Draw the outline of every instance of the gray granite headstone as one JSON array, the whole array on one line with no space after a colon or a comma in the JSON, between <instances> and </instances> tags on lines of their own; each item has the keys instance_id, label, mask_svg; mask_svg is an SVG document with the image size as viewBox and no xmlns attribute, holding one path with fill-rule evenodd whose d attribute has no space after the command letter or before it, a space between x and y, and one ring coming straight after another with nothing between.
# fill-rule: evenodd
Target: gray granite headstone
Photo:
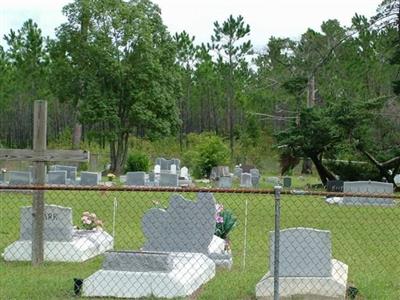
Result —
<instances>
[{"instance_id":1,"label":"gray granite headstone","mask_svg":"<svg viewBox=\"0 0 400 300\"><path fill-rule=\"evenodd\" d=\"M331 256L331 235L330 231L313 229L314 228L288 228L280 231L280 252L279 269L281 277L330 277L332 269ZM274 232L270 232L270 270L274 270L274 245L275 241Z\"/></svg>"},{"instance_id":2,"label":"gray granite headstone","mask_svg":"<svg viewBox=\"0 0 400 300\"><path fill-rule=\"evenodd\" d=\"M6 178L6 172L1 172L0 170L0 183L2 183L6 181L5 176Z\"/></svg>"},{"instance_id":3,"label":"gray granite headstone","mask_svg":"<svg viewBox=\"0 0 400 300\"><path fill-rule=\"evenodd\" d=\"M259 182L260 178L260 173L258 169L252 169L250 170L252 186L254 187L258 187Z\"/></svg>"},{"instance_id":4,"label":"gray granite headstone","mask_svg":"<svg viewBox=\"0 0 400 300\"><path fill-rule=\"evenodd\" d=\"M140 272L158 272L167 273L173 270L173 262L171 256L167 253L138 252L132 251L108 251L104 253L105 258L103 262L102 269L105 270L123 271Z\"/></svg>"},{"instance_id":5,"label":"gray granite headstone","mask_svg":"<svg viewBox=\"0 0 400 300\"><path fill-rule=\"evenodd\" d=\"M229 167L227 166L216 166L218 167L213 167L210 174L210 179L214 180L218 180L221 177L226 176L230 176Z\"/></svg>"},{"instance_id":6,"label":"gray granite headstone","mask_svg":"<svg viewBox=\"0 0 400 300\"><path fill-rule=\"evenodd\" d=\"M45 205L44 214L44 240L49 241L71 241L73 235L72 210L71 208L53 205ZM33 222L32 211L32 207L21 207L20 226L20 240L32 240L32 226Z\"/></svg>"},{"instance_id":7,"label":"gray granite headstone","mask_svg":"<svg viewBox=\"0 0 400 300\"><path fill-rule=\"evenodd\" d=\"M234 170L234 176L240 178L243 170L240 167L236 166Z\"/></svg>"},{"instance_id":8,"label":"gray granite headstone","mask_svg":"<svg viewBox=\"0 0 400 300\"><path fill-rule=\"evenodd\" d=\"M219 178L218 183L218 187L221 188L231 188L232 186L232 177L230 176L223 176Z\"/></svg>"},{"instance_id":9,"label":"gray granite headstone","mask_svg":"<svg viewBox=\"0 0 400 300\"><path fill-rule=\"evenodd\" d=\"M77 173L77 167L73 166L55 165L54 165L50 167L50 170L55 171L67 171L67 179L72 180L70 181L74 182L76 181Z\"/></svg>"},{"instance_id":10,"label":"gray granite headstone","mask_svg":"<svg viewBox=\"0 0 400 300\"><path fill-rule=\"evenodd\" d=\"M215 228L215 199L211 193L199 193L197 196L197 201L191 201L187 200L180 195L175 194L171 196L169 206L166 210L158 208L150 209L144 216L142 220L142 226L143 232L147 240L142 249L146 251L183 252L201 253L208 254L208 247L213 237Z\"/></svg>"},{"instance_id":11,"label":"gray granite headstone","mask_svg":"<svg viewBox=\"0 0 400 300\"><path fill-rule=\"evenodd\" d=\"M252 187L252 181L251 177L252 177L250 173L242 173L241 176L240 186L243 187Z\"/></svg>"},{"instance_id":12,"label":"gray granite headstone","mask_svg":"<svg viewBox=\"0 0 400 300\"><path fill-rule=\"evenodd\" d=\"M159 186L164 187L178 187L179 183L178 176L177 174L161 173L160 175L159 182Z\"/></svg>"},{"instance_id":13,"label":"gray granite headstone","mask_svg":"<svg viewBox=\"0 0 400 300\"><path fill-rule=\"evenodd\" d=\"M343 192L344 182L345 181L339 180L329 180L328 182L327 180L327 185L326 187L328 192Z\"/></svg>"},{"instance_id":14,"label":"gray granite headstone","mask_svg":"<svg viewBox=\"0 0 400 300\"><path fill-rule=\"evenodd\" d=\"M343 189L343 193L354 193L377 194L382 194L393 195L394 188L392 183L388 183L371 181L356 181L352 182L344 182ZM340 204L345 205L355 205L388 206L393 206L397 204L394 199L387 198L365 197L353 197L345 196Z\"/></svg>"},{"instance_id":15,"label":"gray granite headstone","mask_svg":"<svg viewBox=\"0 0 400 300\"><path fill-rule=\"evenodd\" d=\"M153 172L149 172L149 181L151 182L155 182L155 173Z\"/></svg>"},{"instance_id":16,"label":"gray granite headstone","mask_svg":"<svg viewBox=\"0 0 400 300\"><path fill-rule=\"evenodd\" d=\"M101 174L96 172L81 172L80 176L81 178L80 185L87 186L94 186L99 185L101 177Z\"/></svg>"},{"instance_id":17,"label":"gray granite headstone","mask_svg":"<svg viewBox=\"0 0 400 300\"><path fill-rule=\"evenodd\" d=\"M32 183L32 179L31 172L15 171L10 171L9 173L8 171L9 177L9 184L12 185L28 185Z\"/></svg>"},{"instance_id":18,"label":"gray granite headstone","mask_svg":"<svg viewBox=\"0 0 400 300\"><path fill-rule=\"evenodd\" d=\"M126 175L126 183L127 185L136 186L145 186L145 172L141 172L139 171L137 172L128 172Z\"/></svg>"},{"instance_id":19,"label":"gray granite headstone","mask_svg":"<svg viewBox=\"0 0 400 300\"><path fill-rule=\"evenodd\" d=\"M67 171L63 170L65 171L49 171L47 175L48 175L48 184L54 184L65 185L67 182Z\"/></svg>"}]
</instances>

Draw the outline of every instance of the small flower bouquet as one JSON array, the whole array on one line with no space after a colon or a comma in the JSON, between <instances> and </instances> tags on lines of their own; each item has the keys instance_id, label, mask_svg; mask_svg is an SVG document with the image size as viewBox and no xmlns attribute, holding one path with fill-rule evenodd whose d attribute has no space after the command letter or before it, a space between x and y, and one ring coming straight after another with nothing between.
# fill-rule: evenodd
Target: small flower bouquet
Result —
<instances>
[{"instance_id":1,"label":"small flower bouquet","mask_svg":"<svg viewBox=\"0 0 400 300\"><path fill-rule=\"evenodd\" d=\"M109 181L113 181L114 178L115 180L116 175L112 173L108 173L107 176Z\"/></svg>"},{"instance_id":2,"label":"small flower bouquet","mask_svg":"<svg viewBox=\"0 0 400 300\"><path fill-rule=\"evenodd\" d=\"M229 232L236 226L237 222L237 218L233 214L231 211L224 209L223 205L221 204L216 204L216 210L215 219L216 223L215 232L214 234L219 237L225 240L226 242L226 250L230 250L230 243L228 237Z\"/></svg>"},{"instance_id":3,"label":"small flower bouquet","mask_svg":"<svg viewBox=\"0 0 400 300\"><path fill-rule=\"evenodd\" d=\"M97 230L101 230L103 226L103 222L97 217L95 213L85 212L83 212L81 219L81 224L80 228L83 229L88 230L92 230L96 229Z\"/></svg>"}]
</instances>

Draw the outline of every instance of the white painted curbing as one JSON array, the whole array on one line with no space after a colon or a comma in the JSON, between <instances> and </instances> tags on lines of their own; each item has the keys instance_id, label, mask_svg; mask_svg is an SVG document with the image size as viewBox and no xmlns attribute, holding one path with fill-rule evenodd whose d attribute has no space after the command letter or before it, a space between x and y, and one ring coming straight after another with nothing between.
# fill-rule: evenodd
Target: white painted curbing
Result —
<instances>
[{"instance_id":1,"label":"white painted curbing","mask_svg":"<svg viewBox=\"0 0 400 300\"><path fill-rule=\"evenodd\" d=\"M62 262L82 262L101 254L113 248L113 237L104 231L96 231L84 234L79 231L76 231L71 242L44 241L44 257L45 261ZM32 245L31 241L25 240L18 240L7 247L4 252L3 256L5 261L31 261L31 256Z\"/></svg>"}]
</instances>

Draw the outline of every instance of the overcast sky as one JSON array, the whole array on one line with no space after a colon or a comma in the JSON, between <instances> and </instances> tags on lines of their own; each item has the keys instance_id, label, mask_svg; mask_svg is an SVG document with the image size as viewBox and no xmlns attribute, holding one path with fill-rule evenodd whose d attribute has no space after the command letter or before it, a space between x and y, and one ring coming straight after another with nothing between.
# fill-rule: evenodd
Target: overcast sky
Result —
<instances>
[{"instance_id":1,"label":"overcast sky","mask_svg":"<svg viewBox=\"0 0 400 300\"><path fill-rule=\"evenodd\" d=\"M269 36L297 38L309 28L318 30L323 21L335 18L343 25L350 25L352 16L356 13L370 17L374 14L381 0L154 0L161 8L164 22L168 27L171 33L180 32L185 30L190 34L195 36L197 43L209 41L213 30L213 24L216 20L223 22L231 13L235 16L242 15L251 28L251 39L254 45L259 49L265 46ZM67 20L61 13L61 8L72 0L0 0L0 34L1 38L12 28L16 30L21 27L22 23L30 17L34 20L42 30L44 35L54 36L54 28ZM3 39L0 45L4 45Z\"/></svg>"}]
</instances>

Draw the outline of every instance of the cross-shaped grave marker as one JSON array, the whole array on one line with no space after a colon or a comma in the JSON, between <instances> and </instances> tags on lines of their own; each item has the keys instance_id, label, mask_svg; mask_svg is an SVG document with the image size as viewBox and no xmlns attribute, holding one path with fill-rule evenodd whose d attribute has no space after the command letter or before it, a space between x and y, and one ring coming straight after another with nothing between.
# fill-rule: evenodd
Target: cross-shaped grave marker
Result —
<instances>
[{"instance_id":1,"label":"cross-shaped grave marker","mask_svg":"<svg viewBox=\"0 0 400 300\"><path fill-rule=\"evenodd\" d=\"M72 162L87 162L89 158L89 152L78 150L46 150L47 123L47 102L42 100L37 100L34 104L33 145L33 150L25 149L0 149L0 160L21 161L30 161L35 164L33 180L35 185L42 187L45 183L46 172L45 167L45 162L55 162L59 161ZM44 190L36 190L33 195L33 203L32 207L33 225L32 256L32 265L40 265L44 259L44 241L43 237L44 221Z\"/></svg>"}]
</instances>

